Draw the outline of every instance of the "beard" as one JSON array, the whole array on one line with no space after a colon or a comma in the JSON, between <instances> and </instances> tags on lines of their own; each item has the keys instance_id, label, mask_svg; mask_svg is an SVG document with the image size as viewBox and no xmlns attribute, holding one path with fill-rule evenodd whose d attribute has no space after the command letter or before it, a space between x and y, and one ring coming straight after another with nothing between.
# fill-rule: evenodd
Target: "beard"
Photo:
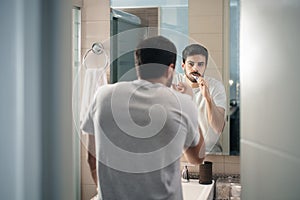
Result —
<instances>
[{"instance_id":1,"label":"beard","mask_svg":"<svg viewBox=\"0 0 300 200\"><path fill-rule=\"evenodd\" d=\"M190 74L192 73L188 74L187 73L185 68L184 71L184 72L187 78L193 83L197 83L197 80ZM200 74L194 72L194 74L198 74L200 77L201 75Z\"/></svg>"}]
</instances>

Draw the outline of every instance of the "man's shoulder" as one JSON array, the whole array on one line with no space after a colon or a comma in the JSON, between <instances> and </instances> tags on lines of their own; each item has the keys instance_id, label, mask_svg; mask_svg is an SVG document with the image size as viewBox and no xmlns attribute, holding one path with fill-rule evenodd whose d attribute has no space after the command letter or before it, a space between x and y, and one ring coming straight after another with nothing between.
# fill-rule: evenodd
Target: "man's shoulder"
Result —
<instances>
[{"instance_id":1,"label":"man's shoulder","mask_svg":"<svg viewBox=\"0 0 300 200\"><path fill-rule=\"evenodd\" d=\"M217 78L209 76L204 76L204 80L205 79L210 82L219 83L220 83L222 82L217 79Z\"/></svg>"},{"instance_id":2,"label":"man's shoulder","mask_svg":"<svg viewBox=\"0 0 300 200\"><path fill-rule=\"evenodd\" d=\"M210 86L217 87L224 87L224 86L222 82L222 81L219 80L213 77L207 76L203 79L206 79L208 82Z\"/></svg>"},{"instance_id":3,"label":"man's shoulder","mask_svg":"<svg viewBox=\"0 0 300 200\"><path fill-rule=\"evenodd\" d=\"M99 89L106 90L114 90L115 88L122 87L127 87L133 84L132 83L131 81L126 82L128 81L124 81L122 82L118 82L110 84L107 84L100 87Z\"/></svg>"},{"instance_id":4,"label":"man's shoulder","mask_svg":"<svg viewBox=\"0 0 300 200\"><path fill-rule=\"evenodd\" d=\"M98 88L96 92L96 94L99 98L99 96L105 97L103 96L109 96L113 93L123 91L125 90L121 88L128 88L130 84L130 82L118 82L116 83L103 85Z\"/></svg>"}]
</instances>

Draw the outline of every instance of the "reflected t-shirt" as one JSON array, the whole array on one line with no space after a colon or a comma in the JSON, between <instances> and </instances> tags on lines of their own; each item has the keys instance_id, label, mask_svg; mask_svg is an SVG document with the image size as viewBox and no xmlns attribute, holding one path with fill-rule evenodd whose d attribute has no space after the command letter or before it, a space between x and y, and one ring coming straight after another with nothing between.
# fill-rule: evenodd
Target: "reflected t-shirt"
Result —
<instances>
[{"instance_id":1,"label":"reflected t-shirt","mask_svg":"<svg viewBox=\"0 0 300 200\"><path fill-rule=\"evenodd\" d=\"M222 152L222 148L221 144L219 140L219 134L214 131L209 124L207 116L207 110L205 104L205 99L202 95L200 88L193 88L193 92L194 96L193 99L196 104L198 108L198 119L199 125L203 133L203 136L205 140L206 150L207 153L212 152ZM226 96L225 89L222 83L219 81L211 77L205 76L204 78L208 83L209 91L212 98L216 106L224 108L226 111ZM179 74L179 73L174 76L173 82L174 84L178 84L180 82L186 82L186 76L183 74ZM225 119L225 114L224 117Z\"/></svg>"}]
</instances>

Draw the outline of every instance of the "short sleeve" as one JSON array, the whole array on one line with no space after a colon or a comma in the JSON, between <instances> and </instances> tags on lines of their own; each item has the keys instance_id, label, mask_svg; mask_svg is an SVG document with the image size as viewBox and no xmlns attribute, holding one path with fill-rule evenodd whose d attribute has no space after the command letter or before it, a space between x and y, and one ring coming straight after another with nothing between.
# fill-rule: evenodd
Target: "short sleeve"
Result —
<instances>
[{"instance_id":1,"label":"short sleeve","mask_svg":"<svg viewBox=\"0 0 300 200\"><path fill-rule=\"evenodd\" d=\"M225 89L222 83L220 82L216 82L218 83L215 90L214 89L213 95L213 99L216 105L216 106L224 108L226 111L226 94Z\"/></svg>"},{"instance_id":2,"label":"short sleeve","mask_svg":"<svg viewBox=\"0 0 300 200\"><path fill-rule=\"evenodd\" d=\"M189 134L192 132L189 132L187 136L185 144L185 148L191 147L195 147L199 142L200 138L200 136L199 132L193 133L195 134Z\"/></svg>"}]
</instances>

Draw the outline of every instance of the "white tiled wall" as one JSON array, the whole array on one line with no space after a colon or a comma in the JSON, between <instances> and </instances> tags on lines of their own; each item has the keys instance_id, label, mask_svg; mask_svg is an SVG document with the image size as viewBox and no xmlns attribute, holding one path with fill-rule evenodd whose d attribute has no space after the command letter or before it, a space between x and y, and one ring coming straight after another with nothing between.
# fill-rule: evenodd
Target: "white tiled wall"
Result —
<instances>
[{"instance_id":1,"label":"white tiled wall","mask_svg":"<svg viewBox=\"0 0 300 200\"><path fill-rule=\"evenodd\" d=\"M189 0L189 35L195 40L201 44L207 47L213 59L218 67L224 66L223 60L222 56L219 55L223 53L223 40L224 32L223 25L224 15L223 8L224 0Z\"/></svg>"},{"instance_id":2,"label":"white tiled wall","mask_svg":"<svg viewBox=\"0 0 300 200\"><path fill-rule=\"evenodd\" d=\"M85 0L83 1L82 14L82 51L83 55L86 51L86 50L90 48L94 42L100 42L104 43L106 49L107 48L107 52L109 52L109 42L104 42L109 39L110 35L110 1L108 0Z\"/></svg>"},{"instance_id":3,"label":"white tiled wall","mask_svg":"<svg viewBox=\"0 0 300 200\"><path fill-rule=\"evenodd\" d=\"M104 46L105 50L109 56L110 48L110 44L109 40L110 36L110 0L83 0L81 12L82 14L81 18L82 20L82 33L81 31L82 38L81 42L82 50L82 57L87 50L91 48L92 44L96 42L101 42ZM87 162L86 153L86 137L85 135L82 136L81 153L81 194L82 200L88 200L92 198L96 193L96 186L93 181Z\"/></svg>"},{"instance_id":4,"label":"white tiled wall","mask_svg":"<svg viewBox=\"0 0 300 200\"><path fill-rule=\"evenodd\" d=\"M299 62L300 30L299 22L300 16L299 10L300 2L296 0L285 1L259 0L245 0L241 2L241 55L240 59L241 81L241 163L242 199L264 199L268 200L295 199L299 199L300 195L299 185L300 181L299 171L300 167L300 140L299 127L300 111L299 107L300 97L300 92L299 88L300 82L299 76L300 72Z\"/></svg>"},{"instance_id":5,"label":"white tiled wall","mask_svg":"<svg viewBox=\"0 0 300 200\"><path fill-rule=\"evenodd\" d=\"M238 156L234 156L214 155L208 155L207 157L206 155L205 161L211 161L213 164L213 174L240 174L240 157ZM188 167L190 172L199 172L199 166L197 165L193 165L195 166L190 166ZM186 162L186 160L183 156L181 159L181 168Z\"/></svg>"}]
</instances>

